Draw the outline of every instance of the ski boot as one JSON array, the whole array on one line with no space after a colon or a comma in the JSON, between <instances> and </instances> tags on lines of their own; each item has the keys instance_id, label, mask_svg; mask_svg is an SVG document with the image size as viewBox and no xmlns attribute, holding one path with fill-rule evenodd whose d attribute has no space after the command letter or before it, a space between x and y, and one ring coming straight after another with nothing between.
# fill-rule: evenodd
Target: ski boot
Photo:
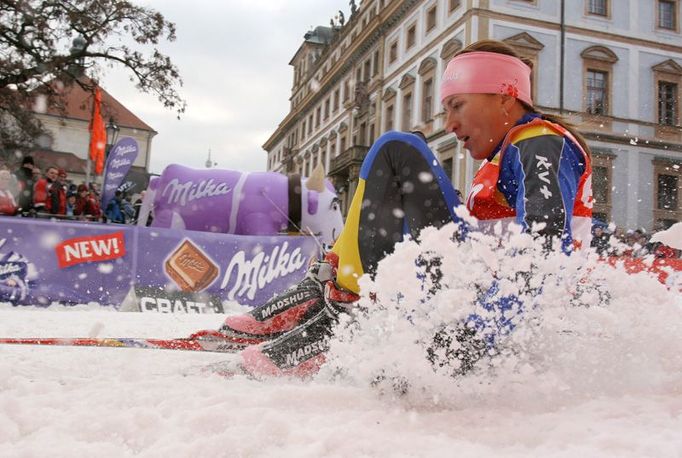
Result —
<instances>
[{"instance_id":1,"label":"ski boot","mask_svg":"<svg viewBox=\"0 0 682 458\"><path fill-rule=\"evenodd\" d=\"M349 314L359 296L349 291L344 290L338 287L332 279L325 283L323 307L312 318L273 340L257 346L251 346L242 352L242 369L250 375L255 377L284 376L307 377L316 374L326 359L325 354L329 347L329 341L333 334L334 327L337 323L341 314Z\"/></svg>"},{"instance_id":2,"label":"ski boot","mask_svg":"<svg viewBox=\"0 0 682 458\"><path fill-rule=\"evenodd\" d=\"M272 340L291 330L297 326L315 317L324 307L324 283L335 278L338 259L337 254L328 252L323 261L316 261L312 263L302 281L245 314L228 317L218 330L206 330L195 333L190 338L221 341L223 346L230 345L236 351L251 345L255 345Z\"/></svg>"}]
</instances>

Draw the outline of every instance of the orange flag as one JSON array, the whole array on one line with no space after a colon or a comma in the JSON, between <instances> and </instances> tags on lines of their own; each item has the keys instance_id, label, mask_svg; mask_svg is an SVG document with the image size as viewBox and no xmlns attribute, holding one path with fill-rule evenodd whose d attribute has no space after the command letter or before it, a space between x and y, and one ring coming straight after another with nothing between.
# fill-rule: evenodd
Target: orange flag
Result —
<instances>
[{"instance_id":1,"label":"orange flag","mask_svg":"<svg viewBox=\"0 0 682 458\"><path fill-rule=\"evenodd\" d=\"M104 166L106 143L106 129L104 121L101 114L101 103L102 97L100 88L96 86L94 97L92 116L90 124L90 133L91 133L89 149L89 156L95 165L95 174L98 175L102 174Z\"/></svg>"}]
</instances>

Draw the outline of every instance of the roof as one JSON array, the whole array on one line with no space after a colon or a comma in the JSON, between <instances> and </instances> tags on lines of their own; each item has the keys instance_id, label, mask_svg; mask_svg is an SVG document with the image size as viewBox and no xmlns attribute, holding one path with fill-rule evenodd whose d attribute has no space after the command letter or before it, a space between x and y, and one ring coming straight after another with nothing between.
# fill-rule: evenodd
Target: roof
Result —
<instances>
[{"instance_id":1,"label":"roof","mask_svg":"<svg viewBox=\"0 0 682 458\"><path fill-rule=\"evenodd\" d=\"M307 45L311 45L317 48L326 46L330 43L334 34L334 30L330 27L318 26L313 30L309 31L304 34L304 40L288 64L292 66L297 57Z\"/></svg>"},{"instance_id":2,"label":"roof","mask_svg":"<svg viewBox=\"0 0 682 458\"><path fill-rule=\"evenodd\" d=\"M68 85L64 90L64 94L63 98L65 111L61 112L57 107L48 107L45 114L81 120L89 122L91 118L93 94L84 90L79 84ZM102 115L106 123L112 116L118 126L149 131L155 130L147 124L129 110L120 102L100 86L102 94Z\"/></svg>"},{"instance_id":3,"label":"roof","mask_svg":"<svg viewBox=\"0 0 682 458\"><path fill-rule=\"evenodd\" d=\"M74 153L66 152L54 151L46 149L34 149L26 154L33 157L36 167L40 169L43 173L46 171L47 167L54 166L58 168L63 169L69 174L86 174L87 164L87 160L82 158L77 157ZM146 170L140 166L132 166L130 170L136 174L140 174L147 175ZM94 174L94 164L90 172ZM20 163L18 161L15 167L18 167Z\"/></svg>"},{"instance_id":4,"label":"roof","mask_svg":"<svg viewBox=\"0 0 682 458\"><path fill-rule=\"evenodd\" d=\"M74 153L53 151L44 149L42 150L33 150L27 154L33 157L36 167L38 168L44 173L49 166L55 166L66 171L68 173L86 174L86 160L78 157Z\"/></svg>"}]
</instances>

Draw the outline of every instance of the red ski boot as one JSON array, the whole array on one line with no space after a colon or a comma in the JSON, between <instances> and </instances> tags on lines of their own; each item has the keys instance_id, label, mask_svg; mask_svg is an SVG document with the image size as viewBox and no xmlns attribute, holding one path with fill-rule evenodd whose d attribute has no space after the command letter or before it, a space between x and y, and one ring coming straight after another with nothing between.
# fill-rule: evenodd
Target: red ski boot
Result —
<instances>
[{"instance_id":1,"label":"red ski boot","mask_svg":"<svg viewBox=\"0 0 682 458\"><path fill-rule=\"evenodd\" d=\"M350 313L354 303L358 300L359 296L349 291L339 289L333 281L327 281L325 287L323 308L314 316L288 332L273 340L260 345L247 348L242 352L242 370L255 377L282 376L309 377L317 373L319 369L326 360L325 355L335 325L341 313Z\"/></svg>"},{"instance_id":2,"label":"red ski boot","mask_svg":"<svg viewBox=\"0 0 682 458\"><path fill-rule=\"evenodd\" d=\"M265 303L242 315L228 317L219 330L201 331L193 336L204 339L212 339L222 340L224 344L233 345L236 350L252 345L273 340L317 315L324 308L324 283L336 277L336 267L338 263L338 256L331 252L326 254L324 260L313 262L309 268L303 280Z\"/></svg>"}]
</instances>

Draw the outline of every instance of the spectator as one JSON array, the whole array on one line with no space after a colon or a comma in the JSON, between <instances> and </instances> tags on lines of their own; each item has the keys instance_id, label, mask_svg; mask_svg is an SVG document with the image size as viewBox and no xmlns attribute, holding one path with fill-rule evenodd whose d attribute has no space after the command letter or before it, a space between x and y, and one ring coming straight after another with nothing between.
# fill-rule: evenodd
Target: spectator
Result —
<instances>
[{"instance_id":1,"label":"spectator","mask_svg":"<svg viewBox=\"0 0 682 458\"><path fill-rule=\"evenodd\" d=\"M100 218L102 216L101 201L101 197L98 189L95 183L90 183L90 188L89 195L91 202L94 207L96 214L97 218Z\"/></svg>"},{"instance_id":2,"label":"spectator","mask_svg":"<svg viewBox=\"0 0 682 458\"><path fill-rule=\"evenodd\" d=\"M77 198L76 193L70 190L67 192L66 207L66 216L72 218L75 216L76 198Z\"/></svg>"},{"instance_id":3,"label":"spectator","mask_svg":"<svg viewBox=\"0 0 682 458\"><path fill-rule=\"evenodd\" d=\"M18 210L25 213L31 210L33 206L33 190L35 182L34 170L40 171L34 167L34 161L32 156L25 156L22 161L22 166L14 172L18 185L17 204Z\"/></svg>"},{"instance_id":4,"label":"spectator","mask_svg":"<svg viewBox=\"0 0 682 458\"><path fill-rule=\"evenodd\" d=\"M58 173L57 178L50 188L48 202L48 212L57 215L66 215L66 183L67 173L62 169L58 169Z\"/></svg>"},{"instance_id":5,"label":"spectator","mask_svg":"<svg viewBox=\"0 0 682 458\"><path fill-rule=\"evenodd\" d=\"M112 223L124 224L125 220L124 216L121 210L121 203L122 193L116 190L114 198L110 200L105 211L105 215L108 221Z\"/></svg>"},{"instance_id":6,"label":"spectator","mask_svg":"<svg viewBox=\"0 0 682 458\"><path fill-rule=\"evenodd\" d=\"M82 217L80 219L97 220L101 217L101 213L99 205L88 189L87 184L80 184L77 189L76 198L76 202L74 211L74 215Z\"/></svg>"},{"instance_id":7,"label":"spectator","mask_svg":"<svg viewBox=\"0 0 682 458\"><path fill-rule=\"evenodd\" d=\"M139 195L137 199L133 202L133 207L135 211L134 220L137 222L139 218L139 215L142 204L145 194L145 190L143 190Z\"/></svg>"},{"instance_id":8,"label":"spectator","mask_svg":"<svg viewBox=\"0 0 682 458\"><path fill-rule=\"evenodd\" d=\"M120 202L121 210L123 214L126 224L134 224L135 220L135 211L133 206L130 201L130 197L123 193Z\"/></svg>"},{"instance_id":9,"label":"spectator","mask_svg":"<svg viewBox=\"0 0 682 458\"><path fill-rule=\"evenodd\" d=\"M33 206L36 212L41 213L48 213L48 201L49 191L53 183L55 183L58 178L58 169L53 166L47 167L47 169L44 177L36 181L34 185L33 198Z\"/></svg>"},{"instance_id":10,"label":"spectator","mask_svg":"<svg viewBox=\"0 0 682 458\"><path fill-rule=\"evenodd\" d=\"M10 187L12 180L12 174L7 169L2 169L0 172L0 215L7 215L12 216L16 214L18 207Z\"/></svg>"},{"instance_id":11,"label":"spectator","mask_svg":"<svg viewBox=\"0 0 682 458\"><path fill-rule=\"evenodd\" d=\"M591 243L591 247L594 248L599 255L603 255L607 251L609 247L609 240L610 236L604 229L604 227L600 226L595 226L593 229L593 237Z\"/></svg>"}]
</instances>

